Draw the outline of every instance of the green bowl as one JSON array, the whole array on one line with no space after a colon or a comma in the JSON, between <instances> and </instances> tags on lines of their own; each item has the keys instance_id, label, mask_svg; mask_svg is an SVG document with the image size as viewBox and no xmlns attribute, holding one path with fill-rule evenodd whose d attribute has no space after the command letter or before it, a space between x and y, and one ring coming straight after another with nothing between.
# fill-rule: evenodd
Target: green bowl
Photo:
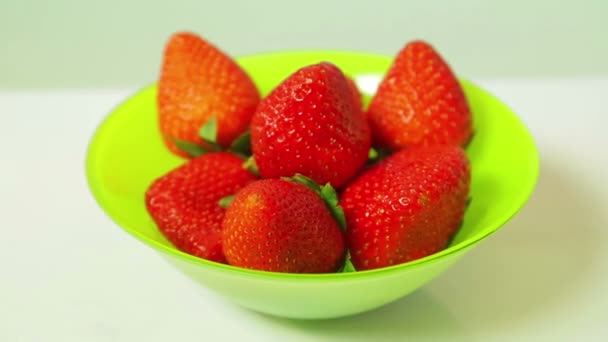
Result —
<instances>
[{"instance_id":1,"label":"green bowl","mask_svg":"<svg viewBox=\"0 0 608 342\"><path fill-rule=\"evenodd\" d=\"M504 104L487 92L464 79L462 83L472 109L474 118L475 134L466 151L472 163L471 203L466 212L462 227L445 250L419 260L382 269L351 273L312 275L285 274L248 270L203 260L179 251L160 234L145 208L144 199L145 190L152 180L185 161L168 153L161 140L156 122L156 86L152 85L138 92L115 109L99 127L90 144L86 164L88 181L93 195L106 213L123 229L157 251L178 269L202 285L244 307L272 315L294 318L312 319L331 318L355 314L374 309L405 296L425 284L445 270L479 242L502 227L524 204L533 190L537 178L539 165L538 154L532 138L523 124ZM266 94L289 74L303 66L323 61L334 62L348 75L363 83L379 79L390 65L391 57L363 53L328 51L297 51L264 54L239 58L238 62L249 72L262 93ZM365 89L370 84L361 84Z\"/></svg>"}]
</instances>

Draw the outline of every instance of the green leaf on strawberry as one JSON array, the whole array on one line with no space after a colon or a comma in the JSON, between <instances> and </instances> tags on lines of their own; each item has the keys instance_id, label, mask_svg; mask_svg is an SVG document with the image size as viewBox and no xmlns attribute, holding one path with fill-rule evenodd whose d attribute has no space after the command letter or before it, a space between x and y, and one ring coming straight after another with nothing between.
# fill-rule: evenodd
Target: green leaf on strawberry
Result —
<instances>
[{"instance_id":1,"label":"green leaf on strawberry","mask_svg":"<svg viewBox=\"0 0 608 342\"><path fill-rule=\"evenodd\" d=\"M207 141L216 142L217 134L217 117L213 116L201 127L199 131L199 135L203 140Z\"/></svg>"},{"instance_id":2,"label":"green leaf on strawberry","mask_svg":"<svg viewBox=\"0 0 608 342\"><path fill-rule=\"evenodd\" d=\"M317 193L324 201L327 207L334 218L340 226L340 227L344 232L346 229L346 223L344 213L342 208L339 204L337 193L330 183L326 183L325 185L321 186L315 182L311 179L303 175L298 173L292 177L284 178L284 179L298 183L306 186Z\"/></svg>"},{"instance_id":3,"label":"green leaf on strawberry","mask_svg":"<svg viewBox=\"0 0 608 342\"><path fill-rule=\"evenodd\" d=\"M391 154L391 152L389 149L376 147L371 147L368 154L368 159L366 165L369 166L383 159Z\"/></svg>"},{"instance_id":4,"label":"green leaf on strawberry","mask_svg":"<svg viewBox=\"0 0 608 342\"><path fill-rule=\"evenodd\" d=\"M247 156L247 155L251 155L251 140L250 131L248 130L235 139L230 146L229 149L230 150L236 153L238 153Z\"/></svg>"},{"instance_id":5,"label":"green leaf on strawberry","mask_svg":"<svg viewBox=\"0 0 608 342\"><path fill-rule=\"evenodd\" d=\"M157 115L161 135L204 145L198 138L201 127L213 117L215 117L214 129L207 130L202 134L204 140L212 141L225 148L237 137L248 128L252 116L260 100L260 94L256 85L246 71L231 57L211 42L193 32L183 31L172 34L165 46L158 80ZM190 157L190 155L180 149L169 139L164 139L165 144L171 152L181 157Z\"/></svg>"},{"instance_id":6,"label":"green leaf on strawberry","mask_svg":"<svg viewBox=\"0 0 608 342\"><path fill-rule=\"evenodd\" d=\"M253 174L257 176L259 176L259 171L255 160L253 156L251 156L243 163L242 167L247 170Z\"/></svg>"},{"instance_id":7,"label":"green leaf on strawberry","mask_svg":"<svg viewBox=\"0 0 608 342\"><path fill-rule=\"evenodd\" d=\"M378 158L378 152L374 147L370 148L368 155L368 159L374 160Z\"/></svg>"},{"instance_id":8,"label":"green leaf on strawberry","mask_svg":"<svg viewBox=\"0 0 608 342\"><path fill-rule=\"evenodd\" d=\"M350 254L348 252L347 254L344 265L343 266L339 273L347 273L356 272L356 270L350 258Z\"/></svg>"},{"instance_id":9,"label":"green leaf on strawberry","mask_svg":"<svg viewBox=\"0 0 608 342\"><path fill-rule=\"evenodd\" d=\"M235 197L234 193L233 195L229 195L220 199L218 202L218 205L223 208L225 209L231 204Z\"/></svg>"},{"instance_id":10,"label":"green leaf on strawberry","mask_svg":"<svg viewBox=\"0 0 608 342\"><path fill-rule=\"evenodd\" d=\"M321 189L321 196L327 204L330 211L344 232L346 229L346 225L344 213L342 208L339 204L338 196L334 188L327 182Z\"/></svg>"},{"instance_id":11,"label":"green leaf on strawberry","mask_svg":"<svg viewBox=\"0 0 608 342\"><path fill-rule=\"evenodd\" d=\"M293 176L284 178L286 179L286 180L295 182L306 186L321 196L321 188L318 184L308 177L298 173Z\"/></svg>"},{"instance_id":12,"label":"green leaf on strawberry","mask_svg":"<svg viewBox=\"0 0 608 342\"><path fill-rule=\"evenodd\" d=\"M217 119L214 115L200 128L199 132L199 136L203 141L207 151L218 151L222 150L221 146L217 142L217 134L218 130Z\"/></svg>"},{"instance_id":13,"label":"green leaf on strawberry","mask_svg":"<svg viewBox=\"0 0 608 342\"><path fill-rule=\"evenodd\" d=\"M171 139L174 143L178 149L184 152L193 157L198 157L208 152L203 146L187 141L182 140L175 138L171 138Z\"/></svg>"},{"instance_id":14,"label":"green leaf on strawberry","mask_svg":"<svg viewBox=\"0 0 608 342\"><path fill-rule=\"evenodd\" d=\"M223 148L217 142L218 126L216 117L211 117L199 130L198 134L204 143L201 144L197 144L193 142L181 140L174 138L171 139L179 150L180 150L192 157L197 157L209 152L214 152L227 151L235 153L245 159L251 154L250 135L248 130L236 138L228 148Z\"/></svg>"}]
</instances>

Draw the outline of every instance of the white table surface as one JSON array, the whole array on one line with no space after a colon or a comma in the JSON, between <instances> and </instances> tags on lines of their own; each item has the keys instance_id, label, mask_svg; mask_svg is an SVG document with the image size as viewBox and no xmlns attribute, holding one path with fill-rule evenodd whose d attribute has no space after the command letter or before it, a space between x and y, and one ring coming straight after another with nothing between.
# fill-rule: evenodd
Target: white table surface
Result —
<instances>
[{"instance_id":1,"label":"white table surface","mask_svg":"<svg viewBox=\"0 0 608 342\"><path fill-rule=\"evenodd\" d=\"M375 311L350 318L315 322L271 318L239 308L193 283L170 266L158 254L120 229L100 210L89 193L84 174L84 158L89 138L106 113L135 89L28 91L0 91L0 319L0 341L223 341L229 338L244 341L441 341L539 341L608 340L608 161L606 131L608 124L608 79L573 80L487 80L478 82L508 103L531 129L541 152L541 172L536 192L519 215L436 280L406 298Z\"/></svg>"}]
</instances>

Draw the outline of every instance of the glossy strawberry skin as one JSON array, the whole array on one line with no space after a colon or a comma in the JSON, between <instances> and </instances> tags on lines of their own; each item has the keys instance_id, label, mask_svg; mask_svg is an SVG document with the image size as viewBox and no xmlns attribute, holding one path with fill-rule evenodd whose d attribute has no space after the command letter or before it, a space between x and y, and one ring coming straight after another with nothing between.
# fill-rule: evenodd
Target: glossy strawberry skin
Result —
<instances>
[{"instance_id":1,"label":"glossy strawberry skin","mask_svg":"<svg viewBox=\"0 0 608 342\"><path fill-rule=\"evenodd\" d=\"M353 91L341 70L329 63L320 63L302 68L290 76L261 101L251 121L251 141L253 154L261 175L265 178L290 177L299 172L321 184L329 182L335 187L339 187L347 183L366 162L371 142L369 127L364 115L353 96Z\"/></svg>"},{"instance_id":2,"label":"glossy strawberry skin","mask_svg":"<svg viewBox=\"0 0 608 342\"><path fill-rule=\"evenodd\" d=\"M421 41L413 41L405 46L397 55L382 81L368 108L368 115L375 144L397 150L416 145L450 144L464 146L469 140L472 133L472 115L464 91L449 66L438 52L428 43Z\"/></svg>"},{"instance_id":3,"label":"glossy strawberry skin","mask_svg":"<svg viewBox=\"0 0 608 342\"><path fill-rule=\"evenodd\" d=\"M415 147L395 153L363 173L343 191L340 202L344 210L347 224L347 241L353 263L358 270L374 269L403 263L421 258L437 252L445 248L448 241L462 222L470 186L470 164L462 149L452 145L437 145L426 147Z\"/></svg>"},{"instance_id":4,"label":"glossy strawberry skin","mask_svg":"<svg viewBox=\"0 0 608 342\"><path fill-rule=\"evenodd\" d=\"M201 144L202 140L198 136L199 129L212 117L216 117L218 126L217 141L221 146L226 147L247 129L254 111L260 100L258 89L246 72L232 59L213 45L195 34L187 32L173 34L166 46L158 86L157 103L158 107L159 127L167 147L174 153L185 157L189 156L177 148L173 139Z\"/></svg>"},{"instance_id":5,"label":"glossy strawberry skin","mask_svg":"<svg viewBox=\"0 0 608 342\"><path fill-rule=\"evenodd\" d=\"M239 192L227 210L223 225L223 249L229 264L245 268L275 272L300 273L324 273L336 271L342 264L345 253L344 235L323 201L315 192L303 185L280 179L268 179L253 182Z\"/></svg>"},{"instance_id":6,"label":"glossy strawberry skin","mask_svg":"<svg viewBox=\"0 0 608 342\"><path fill-rule=\"evenodd\" d=\"M225 262L225 258L222 252L221 241L221 223L224 217L225 210L218 205L219 200L235 193L249 183L255 180L255 176L241 167L244 160L228 152L219 152L207 154L189 161L155 180L149 187L146 193L146 207L150 215L163 235L180 250L204 259L220 262Z\"/></svg>"},{"instance_id":7,"label":"glossy strawberry skin","mask_svg":"<svg viewBox=\"0 0 608 342\"><path fill-rule=\"evenodd\" d=\"M347 81L354 101L354 106L363 110L363 97L354 79L349 77L347 77Z\"/></svg>"}]
</instances>

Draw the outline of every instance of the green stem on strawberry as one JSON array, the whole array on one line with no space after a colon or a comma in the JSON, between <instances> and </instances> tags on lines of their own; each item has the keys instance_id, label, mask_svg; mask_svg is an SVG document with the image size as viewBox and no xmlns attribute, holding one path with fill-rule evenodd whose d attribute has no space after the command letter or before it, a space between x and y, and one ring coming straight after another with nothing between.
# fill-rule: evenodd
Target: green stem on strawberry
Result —
<instances>
[{"instance_id":1,"label":"green stem on strawberry","mask_svg":"<svg viewBox=\"0 0 608 342\"><path fill-rule=\"evenodd\" d=\"M251 144L250 140L251 140L250 132L251 131L247 130L233 141L229 148L229 150L242 155L247 156L251 155Z\"/></svg>"},{"instance_id":2,"label":"green stem on strawberry","mask_svg":"<svg viewBox=\"0 0 608 342\"><path fill-rule=\"evenodd\" d=\"M220 199L218 203L219 206L225 209L231 204L234 199L236 195L232 194L234 195L229 195Z\"/></svg>"},{"instance_id":3,"label":"green stem on strawberry","mask_svg":"<svg viewBox=\"0 0 608 342\"><path fill-rule=\"evenodd\" d=\"M374 160L378 158L378 152L375 148L371 147L368 154L368 159Z\"/></svg>"},{"instance_id":4,"label":"green stem on strawberry","mask_svg":"<svg viewBox=\"0 0 608 342\"><path fill-rule=\"evenodd\" d=\"M326 183L325 185L321 186L311 179L310 178L298 173L291 177L283 177L283 179L301 184L306 186L318 194L322 198L333 217L339 225L343 232L346 232L346 222L343 210L339 203L337 193L330 183ZM345 255L344 263L337 273L357 272L351 261L350 252L347 251Z\"/></svg>"},{"instance_id":5,"label":"green stem on strawberry","mask_svg":"<svg viewBox=\"0 0 608 342\"><path fill-rule=\"evenodd\" d=\"M317 193L320 196L325 200L322 195L321 192L321 186L310 178L298 173L291 177L286 177L285 180L292 181L306 186ZM326 204L328 204L327 201Z\"/></svg>"},{"instance_id":6,"label":"green stem on strawberry","mask_svg":"<svg viewBox=\"0 0 608 342\"><path fill-rule=\"evenodd\" d=\"M175 138L170 138L179 149L192 157L198 157L203 155L208 152L204 147L195 143L193 143L189 141L180 140Z\"/></svg>"},{"instance_id":7,"label":"green stem on strawberry","mask_svg":"<svg viewBox=\"0 0 608 342\"><path fill-rule=\"evenodd\" d=\"M321 189L321 195L324 200L328 206L332 214L344 232L346 231L346 223L344 213L342 208L339 204L338 196L334 188L327 182Z\"/></svg>"},{"instance_id":8,"label":"green stem on strawberry","mask_svg":"<svg viewBox=\"0 0 608 342\"><path fill-rule=\"evenodd\" d=\"M346 225L344 213L342 208L339 204L337 193L330 183L326 183L325 185L321 186L308 177L298 173L291 177L284 177L285 180L296 182L306 186L317 193L324 201L327 207L336 221L337 221L343 231L346 231Z\"/></svg>"},{"instance_id":9,"label":"green stem on strawberry","mask_svg":"<svg viewBox=\"0 0 608 342\"><path fill-rule=\"evenodd\" d=\"M375 163L380 160L390 155L391 151L385 148L371 147L368 154L368 159L367 164L368 166Z\"/></svg>"},{"instance_id":10,"label":"green stem on strawberry","mask_svg":"<svg viewBox=\"0 0 608 342\"><path fill-rule=\"evenodd\" d=\"M338 273L345 273L356 272L356 270L353 264L352 263L349 252L347 252L346 255L344 264L340 270L339 269Z\"/></svg>"},{"instance_id":11,"label":"green stem on strawberry","mask_svg":"<svg viewBox=\"0 0 608 342\"><path fill-rule=\"evenodd\" d=\"M205 146L209 145L209 152L214 151L221 151L222 147L217 143L217 129L218 131L217 122L217 118L213 115L199 130L199 136L203 141Z\"/></svg>"},{"instance_id":12,"label":"green stem on strawberry","mask_svg":"<svg viewBox=\"0 0 608 342\"><path fill-rule=\"evenodd\" d=\"M203 125L202 125L198 133L200 138L206 141L216 142L217 136L217 117L213 116Z\"/></svg>"},{"instance_id":13,"label":"green stem on strawberry","mask_svg":"<svg viewBox=\"0 0 608 342\"><path fill-rule=\"evenodd\" d=\"M248 157L243 164L243 168L247 170L257 176L259 176L260 175L259 170L257 166L256 162L253 156Z\"/></svg>"},{"instance_id":14,"label":"green stem on strawberry","mask_svg":"<svg viewBox=\"0 0 608 342\"><path fill-rule=\"evenodd\" d=\"M202 141L202 145L189 141L180 140L175 138L170 138L178 148L192 157L198 157L206 153L226 151L231 152L246 159L251 155L250 134L248 130L236 138L228 148L224 148L217 143L217 137L218 127L216 117L212 117L200 128L198 133L199 137Z\"/></svg>"}]
</instances>

